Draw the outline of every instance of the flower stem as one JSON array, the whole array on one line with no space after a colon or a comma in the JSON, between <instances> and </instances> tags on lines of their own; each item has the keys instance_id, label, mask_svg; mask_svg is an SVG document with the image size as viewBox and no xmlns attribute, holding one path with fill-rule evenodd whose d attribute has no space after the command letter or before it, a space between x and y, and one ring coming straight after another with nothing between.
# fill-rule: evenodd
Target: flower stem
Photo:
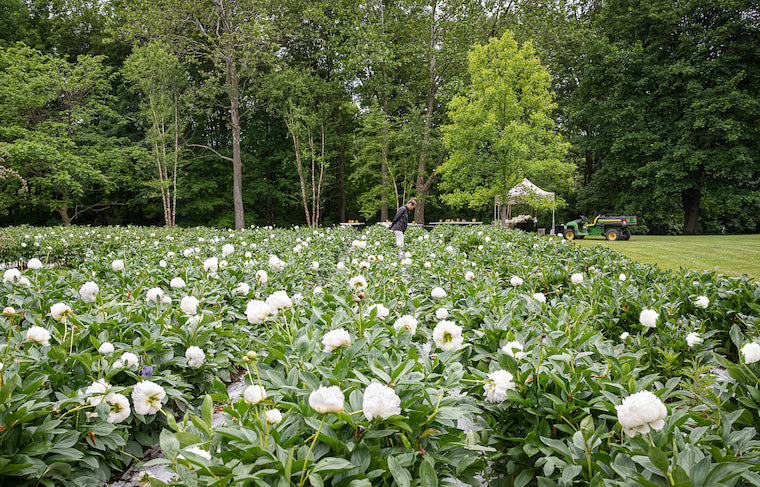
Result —
<instances>
[{"instance_id":1,"label":"flower stem","mask_svg":"<svg viewBox=\"0 0 760 487\"><path fill-rule=\"evenodd\" d=\"M303 487L303 482L304 480L309 458L322 427L326 419L326 415L323 415L323 417L317 432L314 437L306 458L304 462L304 466L302 472L301 477L299 481L299 487Z\"/></svg>"},{"instance_id":2,"label":"flower stem","mask_svg":"<svg viewBox=\"0 0 760 487\"><path fill-rule=\"evenodd\" d=\"M758 379L757 375L752 371L744 361L742 361L742 363L745 367L755 379L758 383L760 383L760 379Z\"/></svg>"}]
</instances>

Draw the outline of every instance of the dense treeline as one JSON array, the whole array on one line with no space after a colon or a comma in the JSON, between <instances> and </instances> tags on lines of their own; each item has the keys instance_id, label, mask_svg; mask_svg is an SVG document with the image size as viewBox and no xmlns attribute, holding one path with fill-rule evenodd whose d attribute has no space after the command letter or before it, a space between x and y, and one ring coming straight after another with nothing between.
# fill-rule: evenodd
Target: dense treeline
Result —
<instances>
[{"instance_id":1,"label":"dense treeline","mask_svg":"<svg viewBox=\"0 0 760 487\"><path fill-rule=\"evenodd\" d=\"M637 214L649 232L756 232L760 230L760 9L758 0L452 1L240 0L110 0L6 0L0 9L0 224L33 223L211 225L240 228L252 224L329 224L353 219L386 220L401 202L415 195L421 202L414 217L419 221L456 217L492 219L493 199L524 177L561 196L558 221L598 213ZM550 226L550 209L540 209L540 226Z\"/></svg>"}]
</instances>

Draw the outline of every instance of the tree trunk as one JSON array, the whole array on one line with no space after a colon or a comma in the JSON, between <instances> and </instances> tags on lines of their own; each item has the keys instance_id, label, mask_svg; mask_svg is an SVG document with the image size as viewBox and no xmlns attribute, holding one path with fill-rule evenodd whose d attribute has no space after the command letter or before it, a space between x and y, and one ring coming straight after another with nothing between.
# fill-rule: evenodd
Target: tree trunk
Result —
<instances>
[{"instance_id":1,"label":"tree trunk","mask_svg":"<svg viewBox=\"0 0 760 487\"><path fill-rule=\"evenodd\" d=\"M232 58L233 54L230 52L227 59L227 86L230 102L230 115L232 134L232 143L233 155L232 159L233 171L233 201L235 221L235 230L241 230L245 227L242 191L242 176L241 139L241 131L239 107L239 81L236 67Z\"/></svg>"},{"instance_id":2,"label":"tree trunk","mask_svg":"<svg viewBox=\"0 0 760 487\"><path fill-rule=\"evenodd\" d=\"M61 207L58 208L57 211L61 217L65 227L69 227L71 225L72 219L68 212L68 200L65 200Z\"/></svg>"},{"instance_id":3,"label":"tree trunk","mask_svg":"<svg viewBox=\"0 0 760 487\"><path fill-rule=\"evenodd\" d=\"M682 197L684 216L684 222L683 235L696 235L698 232L699 214L701 195L700 187L694 187L683 190Z\"/></svg>"},{"instance_id":4,"label":"tree trunk","mask_svg":"<svg viewBox=\"0 0 760 487\"><path fill-rule=\"evenodd\" d=\"M388 186L388 167L387 163L388 147L388 129L387 125L389 120L388 107L388 88L386 68L384 61L381 68L383 83L383 91L382 95L383 99L383 131L381 171L381 182L382 186L380 222L384 222L389 220L388 200L387 196ZM384 27L384 6L382 0L380 3L380 18L383 34L385 34Z\"/></svg>"},{"instance_id":5,"label":"tree trunk","mask_svg":"<svg viewBox=\"0 0 760 487\"><path fill-rule=\"evenodd\" d=\"M437 41L436 28L436 6L435 2L431 11L431 17L430 38L428 50L429 54L429 71L426 108L425 117L425 124L422 147L419 159L415 184L416 196L418 200L418 205L415 211L415 222L419 224L424 224L424 205L426 193L430 188L435 172L435 168L427 181L425 178L426 164L429 151L431 125L432 123L432 113L434 108L435 96L437 89L436 80L436 62L435 53Z\"/></svg>"},{"instance_id":6,"label":"tree trunk","mask_svg":"<svg viewBox=\"0 0 760 487\"><path fill-rule=\"evenodd\" d=\"M589 184L594 173L596 169L595 157L591 150L586 150L585 153L584 182L584 186Z\"/></svg>"},{"instance_id":7,"label":"tree trunk","mask_svg":"<svg viewBox=\"0 0 760 487\"><path fill-rule=\"evenodd\" d=\"M336 107L335 112L338 143L337 153L338 165L338 173L336 182L339 199L339 222L346 222L346 202L345 179L345 151L340 109Z\"/></svg>"},{"instance_id":8,"label":"tree trunk","mask_svg":"<svg viewBox=\"0 0 760 487\"><path fill-rule=\"evenodd\" d=\"M179 138L178 115L178 98L175 94L174 105L175 109L174 144L174 154L173 177L173 182L171 212L171 219L170 226L173 227L176 225L176 213L177 191L177 176L179 152Z\"/></svg>"}]
</instances>

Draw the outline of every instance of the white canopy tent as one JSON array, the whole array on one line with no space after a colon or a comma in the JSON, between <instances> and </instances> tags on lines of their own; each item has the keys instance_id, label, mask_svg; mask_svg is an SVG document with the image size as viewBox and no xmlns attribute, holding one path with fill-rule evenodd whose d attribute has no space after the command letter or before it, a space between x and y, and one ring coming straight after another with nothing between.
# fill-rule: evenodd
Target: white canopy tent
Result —
<instances>
[{"instance_id":1,"label":"white canopy tent","mask_svg":"<svg viewBox=\"0 0 760 487\"><path fill-rule=\"evenodd\" d=\"M555 201L555 193L546 191L540 188L526 178L524 178L521 182L509 190L508 194L507 211L507 218L511 218L511 205L516 203L525 202L527 195L535 195L542 198L551 199L552 203ZM502 205L500 196L498 194L495 199L494 216L494 220L499 220L498 207ZM555 222L555 218L554 205L552 205L552 223L551 234L554 234Z\"/></svg>"}]
</instances>

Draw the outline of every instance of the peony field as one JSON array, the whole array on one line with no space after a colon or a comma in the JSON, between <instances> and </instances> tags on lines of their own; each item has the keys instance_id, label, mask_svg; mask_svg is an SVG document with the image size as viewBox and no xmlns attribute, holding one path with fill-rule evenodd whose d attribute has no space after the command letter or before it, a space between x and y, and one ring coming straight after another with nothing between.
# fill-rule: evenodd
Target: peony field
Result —
<instances>
[{"instance_id":1,"label":"peony field","mask_svg":"<svg viewBox=\"0 0 760 487\"><path fill-rule=\"evenodd\" d=\"M254 228L238 231L198 228L95 227L10 227L0 234L0 309L0 486L263 486L418 487L453 486L760 486L760 284L747 277L726 277L714 272L668 271L638 263L602 246L581 248L563 239L492 226L408 228L404 249L397 248L392 232L376 224L360 230L349 227Z\"/></svg>"}]
</instances>

